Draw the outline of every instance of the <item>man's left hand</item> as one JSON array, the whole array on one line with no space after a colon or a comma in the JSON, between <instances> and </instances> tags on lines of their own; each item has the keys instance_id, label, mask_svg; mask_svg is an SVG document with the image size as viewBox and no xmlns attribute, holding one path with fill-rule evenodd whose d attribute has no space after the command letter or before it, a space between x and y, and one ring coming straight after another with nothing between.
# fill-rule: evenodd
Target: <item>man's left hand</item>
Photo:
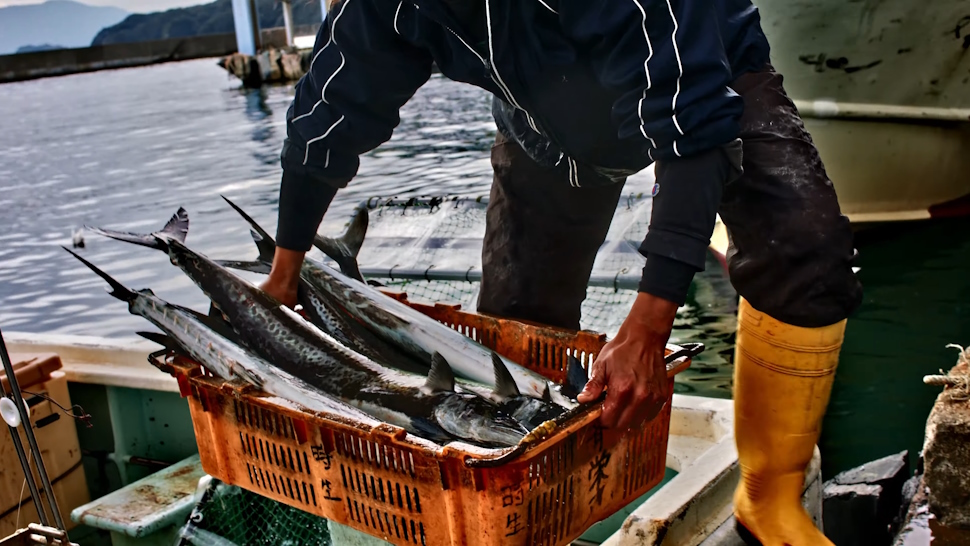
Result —
<instances>
[{"instance_id":1,"label":"man's left hand","mask_svg":"<svg viewBox=\"0 0 970 546\"><path fill-rule=\"evenodd\" d=\"M584 403L597 399L605 388L607 393L600 422L604 427L625 430L654 418L662 409L667 400L669 388L664 358L666 344L669 338L677 308L676 303L645 293L639 293L632 309L615 338L606 345L593 363L592 376L577 401Z\"/></svg>"}]
</instances>

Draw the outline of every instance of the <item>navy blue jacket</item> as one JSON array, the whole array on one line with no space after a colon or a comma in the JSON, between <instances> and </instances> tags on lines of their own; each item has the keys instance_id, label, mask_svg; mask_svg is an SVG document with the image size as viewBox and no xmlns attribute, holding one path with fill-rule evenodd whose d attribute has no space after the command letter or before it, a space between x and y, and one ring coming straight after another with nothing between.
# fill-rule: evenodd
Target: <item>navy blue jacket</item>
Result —
<instances>
[{"instance_id":1,"label":"navy blue jacket","mask_svg":"<svg viewBox=\"0 0 970 546\"><path fill-rule=\"evenodd\" d=\"M466 0L484 4L479 26L458 19L442 0L340 0L331 10L317 37L309 72L300 80L287 119L287 136L281 157L284 170L280 217L280 246L301 250L306 249L336 188L345 186L357 172L360 155L386 142L399 122L399 110L431 75L433 63L450 79L475 85L494 94L493 113L500 131L518 142L541 165L567 165L571 185L610 183L646 168L655 160L693 156L737 139L743 100L728 86L737 75L764 67L769 52L757 11L749 0Z\"/></svg>"}]
</instances>

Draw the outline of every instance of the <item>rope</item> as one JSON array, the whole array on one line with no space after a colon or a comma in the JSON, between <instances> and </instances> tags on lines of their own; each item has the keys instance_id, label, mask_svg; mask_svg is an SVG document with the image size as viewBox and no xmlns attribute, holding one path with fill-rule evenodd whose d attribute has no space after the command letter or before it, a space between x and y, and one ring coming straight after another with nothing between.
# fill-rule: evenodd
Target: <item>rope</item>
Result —
<instances>
[{"instance_id":1,"label":"rope","mask_svg":"<svg viewBox=\"0 0 970 546\"><path fill-rule=\"evenodd\" d=\"M938 375L930 375L924 376L923 380L924 384L932 386L940 386L945 387L950 394L953 400L960 401L965 401L970 400L970 376L965 371L955 374L952 372L944 372L941 368ZM945 348L957 348L960 352L958 359L957 365L970 366L970 347L965 348L959 345L953 344L948 344Z\"/></svg>"}]
</instances>

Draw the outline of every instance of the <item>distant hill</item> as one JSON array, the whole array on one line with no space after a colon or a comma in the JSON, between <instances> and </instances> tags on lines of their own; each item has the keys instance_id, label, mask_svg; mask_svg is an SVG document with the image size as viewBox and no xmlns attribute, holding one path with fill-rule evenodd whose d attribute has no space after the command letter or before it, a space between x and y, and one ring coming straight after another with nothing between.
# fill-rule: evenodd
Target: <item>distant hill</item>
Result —
<instances>
[{"instance_id":1,"label":"distant hill","mask_svg":"<svg viewBox=\"0 0 970 546\"><path fill-rule=\"evenodd\" d=\"M46 44L41 44L39 45L30 45L22 46L16 50L16 54L25 53L30 53L34 52L56 50L61 49L65 49L65 46Z\"/></svg>"},{"instance_id":2,"label":"distant hill","mask_svg":"<svg viewBox=\"0 0 970 546\"><path fill-rule=\"evenodd\" d=\"M16 52L19 48L33 44L55 43L65 47L87 47L102 28L116 24L127 16L129 12L113 7L97 7L67 0L50 0L41 4L19 5L0 8L0 54L10 54Z\"/></svg>"},{"instance_id":3,"label":"distant hill","mask_svg":"<svg viewBox=\"0 0 970 546\"><path fill-rule=\"evenodd\" d=\"M231 0L217 0L212 3L146 14L133 14L119 23L101 30L93 40L92 45L100 45L154 40L234 32ZM313 24L321 24L321 8L318 0L295 0L293 4L294 19L296 25ZM257 0L261 28L283 27L282 9L278 0Z\"/></svg>"}]
</instances>

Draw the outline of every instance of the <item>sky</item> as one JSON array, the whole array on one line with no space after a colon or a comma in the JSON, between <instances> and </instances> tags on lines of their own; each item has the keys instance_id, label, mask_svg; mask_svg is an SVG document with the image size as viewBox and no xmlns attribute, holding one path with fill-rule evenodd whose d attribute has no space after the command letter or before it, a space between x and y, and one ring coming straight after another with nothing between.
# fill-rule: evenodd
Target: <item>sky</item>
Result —
<instances>
[{"instance_id":1,"label":"sky","mask_svg":"<svg viewBox=\"0 0 970 546\"><path fill-rule=\"evenodd\" d=\"M130 12L141 13L160 11L178 7L182 7L206 3L211 0L78 0L82 3L90 5L107 6L111 6L118 7ZM15 5L19 5L43 3L37 0L0 0L0 7Z\"/></svg>"}]
</instances>

